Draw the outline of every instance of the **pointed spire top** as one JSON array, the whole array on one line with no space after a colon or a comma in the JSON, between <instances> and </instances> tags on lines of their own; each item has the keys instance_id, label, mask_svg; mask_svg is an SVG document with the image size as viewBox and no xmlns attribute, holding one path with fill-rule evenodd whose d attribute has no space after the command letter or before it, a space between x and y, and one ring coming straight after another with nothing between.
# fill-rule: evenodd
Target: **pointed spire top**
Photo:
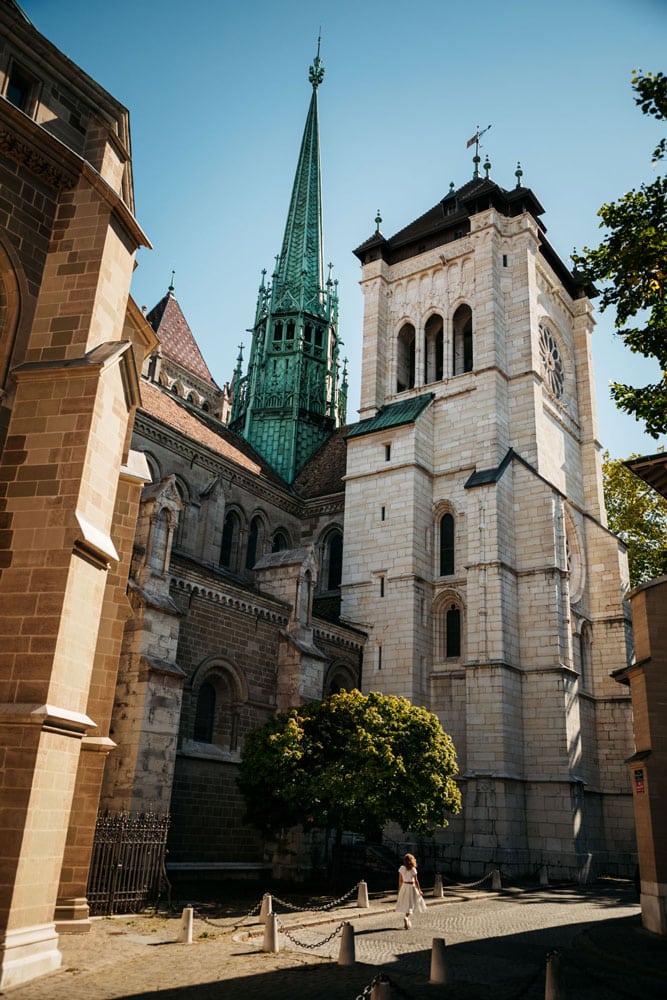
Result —
<instances>
[{"instance_id":1,"label":"pointed spire top","mask_svg":"<svg viewBox=\"0 0 667 1000\"><path fill-rule=\"evenodd\" d=\"M318 36L317 53L312 64L309 69L309 81L312 85L315 91L322 82L324 74L324 68L320 58L321 32Z\"/></svg>"},{"instance_id":2,"label":"pointed spire top","mask_svg":"<svg viewBox=\"0 0 667 1000\"><path fill-rule=\"evenodd\" d=\"M171 275L171 280L168 289L168 294L172 295L173 297L174 293L175 270L172 270Z\"/></svg>"},{"instance_id":3,"label":"pointed spire top","mask_svg":"<svg viewBox=\"0 0 667 1000\"><path fill-rule=\"evenodd\" d=\"M378 208L376 217L375 218L376 228L375 232L380 233L380 228L382 221L383 221L380 212L380 208L379 210Z\"/></svg>"}]
</instances>

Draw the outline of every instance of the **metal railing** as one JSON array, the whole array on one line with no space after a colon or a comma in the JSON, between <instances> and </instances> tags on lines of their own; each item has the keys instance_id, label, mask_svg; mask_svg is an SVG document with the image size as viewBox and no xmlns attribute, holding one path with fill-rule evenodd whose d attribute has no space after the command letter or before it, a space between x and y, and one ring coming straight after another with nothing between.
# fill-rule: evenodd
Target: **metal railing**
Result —
<instances>
[{"instance_id":1,"label":"metal railing","mask_svg":"<svg viewBox=\"0 0 667 1000\"><path fill-rule=\"evenodd\" d=\"M139 912L148 905L157 901L163 884L167 884L164 864L170 816L147 813L137 815L121 812L117 814L98 814L87 893L91 916Z\"/></svg>"}]
</instances>

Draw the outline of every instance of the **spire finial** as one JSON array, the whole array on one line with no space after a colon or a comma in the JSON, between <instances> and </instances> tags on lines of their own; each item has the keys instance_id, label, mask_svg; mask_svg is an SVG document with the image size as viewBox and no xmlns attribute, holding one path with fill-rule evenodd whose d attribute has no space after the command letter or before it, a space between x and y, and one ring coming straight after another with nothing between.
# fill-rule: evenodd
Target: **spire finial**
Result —
<instances>
[{"instance_id":1,"label":"spire finial","mask_svg":"<svg viewBox=\"0 0 667 1000\"><path fill-rule=\"evenodd\" d=\"M380 208L379 210L378 208L376 217L375 218L376 228L375 232L380 233L380 226L382 222L383 221L380 212Z\"/></svg>"},{"instance_id":2,"label":"spire finial","mask_svg":"<svg viewBox=\"0 0 667 1000\"><path fill-rule=\"evenodd\" d=\"M515 175L517 179L516 187L519 188L523 185L521 179L523 175L523 171L522 171L520 162L517 162L517 168L515 172Z\"/></svg>"},{"instance_id":3,"label":"spire finial","mask_svg":"<svg viewBox=\"0 0 667 1000\"><path fill-rule=\"evenodd\" d=\"M455 190L455 185L454 181L451 181L450 183L448 195L450 196L454 194Z\"/></svg>"},{"instance_id":4,"label":"spire finial","mask_svg":"<svg viewBox=\"0 0 667 1000\"><path fill-rule=\"evenodd\" d=\"M474 169L473 178L479 178L479 165L481 161L479 154L481 136L488 132L491 127L491 124L481 131L478 124L476 132L467 142L467 149L474 144L475 146L475 155L473 158Z\"/></svg>"},{"instance_id":5,"label":"spire finial","mask_svg":"<svg viewBox=\"0 0 667 1000\"><path fill-rule=\"evenodd\" d=\"M491 168L491 163L487 154L483 168L485 172L485 178L489 180L489 176Z\"/></svg>"},{"instance_id":6,"label":"spire finial","mask_svg":"<svg viewBox=\"0 0 667 1000\"><path fill-rule=\"evenodd\" d=\"M323 80L324 70L320 57L321 35L321 28L318 36L317 53L309 70L309 81L312 85L315 92Z\"/></svg>"},{"instance_id":7,"label":"spire finial","mask_svg":"<svg viewBox=\"0 0 667 1000\"><path fill-rule=\"evenodd\" d=\"M175 270L172 270L171 275L171 279L170 284L168 288L168 293L172 294L172 296L174 292Z\"/></svg>"}]
</instances>

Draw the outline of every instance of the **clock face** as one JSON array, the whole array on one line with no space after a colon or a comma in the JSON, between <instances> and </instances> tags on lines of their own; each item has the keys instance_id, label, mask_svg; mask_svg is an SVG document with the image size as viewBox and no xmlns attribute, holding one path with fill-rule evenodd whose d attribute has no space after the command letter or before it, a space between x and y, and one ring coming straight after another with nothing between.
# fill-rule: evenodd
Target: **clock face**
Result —
<instances>
[{"instance_id":1,"label":"clock face","mask_svg":"<svg viewBox=\"0 0 667 1000\"><path fill-rule=\"evenodd\" d=\"M539 345L543 376L548 389L556 398L560 399L563 393L564 381L564 370L561 355L553 335L547 326L541 323L539 327Z\"/></svg>"}]
</instances>

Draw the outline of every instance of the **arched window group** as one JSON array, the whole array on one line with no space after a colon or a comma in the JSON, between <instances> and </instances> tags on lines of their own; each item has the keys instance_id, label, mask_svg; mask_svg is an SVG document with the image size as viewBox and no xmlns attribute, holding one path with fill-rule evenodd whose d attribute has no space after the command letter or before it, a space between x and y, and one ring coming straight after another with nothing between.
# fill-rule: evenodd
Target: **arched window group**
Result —
<instances>
[{"instance_id":1,"label":"arched window group","mask_svg":"<svg viewBox=\"0 0 667 1000\"><path fill-rule=\"evenodd\" d=\"M402 392L420 385L431 384L449 376L457 376L473 370L473 331L472 310L467 304L461 304L452 317L449 336L445 336L445 326L442 316L434 312L426 321L422 334L418 337L414 324L404 323L398 332L396 344L396 392Z\"/></svg>"}]
</instances>

